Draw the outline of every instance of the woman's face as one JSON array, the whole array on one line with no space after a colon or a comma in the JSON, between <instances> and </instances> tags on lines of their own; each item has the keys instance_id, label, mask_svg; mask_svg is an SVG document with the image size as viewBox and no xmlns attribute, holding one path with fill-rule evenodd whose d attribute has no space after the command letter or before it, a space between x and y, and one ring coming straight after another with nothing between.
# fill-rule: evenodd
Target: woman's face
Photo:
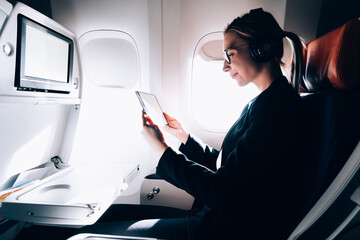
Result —
<instances>
[{"instance_id":1,"label":"woman's face","mask_svg":"<svg viewBox=\"0 0 360 240\"><path fill-rule=\"evenodd\" d=\"M224 49L228 50L228 54L230 59L230 65L224 59L223 71L228 72L232 78L236 80L239 86L245 86L256 78L260 70L260 65L254 62L251 58L249 52L249 47L246 41L240 38L236 32L230 31L224 35Z\"/></svg>"}]
</instances>

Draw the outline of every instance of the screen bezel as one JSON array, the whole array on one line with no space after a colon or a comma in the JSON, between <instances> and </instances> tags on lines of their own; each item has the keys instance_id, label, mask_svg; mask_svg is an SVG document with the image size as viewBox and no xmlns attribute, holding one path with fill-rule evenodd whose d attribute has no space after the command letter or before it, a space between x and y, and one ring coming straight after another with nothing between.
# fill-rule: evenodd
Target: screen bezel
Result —
<instances>
[{"instance_id":1,"label":"screen bezel","mask_svg":"<svg viewBox=\"0 0 360 240\"><path fill-rule=\"evenodd\" d=\"M30 91L68 93L72 90L72 72L74 49L74 44L73 40L67 37L53 29L51 29L19 13L18 18L17 45L16 62L15 87L19 90ZM25 70L25 43L26 35L25 31L26 25L30 25L32 27L47 34L53 35L53 36L62 40L69 44L68 63L67 82L63 82L49 79L25 76L24 72Z\"/></svg>"}]
</instances>

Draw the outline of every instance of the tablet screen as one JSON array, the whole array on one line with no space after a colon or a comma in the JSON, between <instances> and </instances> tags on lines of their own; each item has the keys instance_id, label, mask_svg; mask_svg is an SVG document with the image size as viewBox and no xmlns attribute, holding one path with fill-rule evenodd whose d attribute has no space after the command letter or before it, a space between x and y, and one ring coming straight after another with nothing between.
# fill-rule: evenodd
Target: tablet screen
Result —
<instances>
[{"instance_id":1,"label":"tablet screen","mask_svg":"<svg viewBox=\"0 0 360 240\"><path fill-rule=\"evenodd\" d=\"M152 119L155 124L162 125L168 125L168 123L159 104L155 95L153 94L136 91L135 92L145 113Z\"/></svg>"}]
</instances>

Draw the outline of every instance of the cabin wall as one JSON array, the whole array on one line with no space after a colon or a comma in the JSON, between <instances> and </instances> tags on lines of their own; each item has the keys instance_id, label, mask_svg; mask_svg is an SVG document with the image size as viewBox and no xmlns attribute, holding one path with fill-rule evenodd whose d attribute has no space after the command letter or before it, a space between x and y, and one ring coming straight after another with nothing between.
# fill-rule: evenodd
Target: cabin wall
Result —
<instances>
[{"instance_id":1,"label":"cabin wall","mask_svg":"<svg viewBox=\"0 0 360 240\"><path fill-rule=\"evenodd\" d=\"M0 182L0 189L12 186L8 178L18 173L47 162L55 155L65 156L66 164L71 151L70 164L94 160L101 162L108 161L128 162L139 163L141 173L115 203L139 204L141 187L144 177L155 172L158 159L153 150L143 138L141 134L142 129L141 108L133 91L140 90L155 93L160 101L164 111L180 120L192 134L212 146L219 149L225 134L202 129L196 122L192 105L193 61L197 44L208 34L216 32L221 33L226 25L236 17L254 8L260 7L272 13L279 23L285 30L294 32L308 42L343 24L351 18L360 16L359 1L349 0L342 1L306 0L302 1L292 0L223 0L100 0L21 0L73 31L80 43L84 36L90 32L99 31L108 31L125 34L134 40L139 64L139 78L127 87L120 84L112 87L93 82L83 64L81 78L81 105L78 98L72 101L51 101L50 99L20 98L4 94L0 95L0 151L1 155ZM175 149L180 142L165 133L166 139ZM0 77L3 86L5 81L14 91L12 77ZM92 178L101 178L107 172L100 172ZM72 138L76 128L74 144ZM178 199L185 200L183 196L179 195ZM117 68L115 64L109 67ZM165 199L162 204L167 204Z\"/></svg>"},{"instance_id":2,"label":"cabin wall","mask_svg":"<svg viewBox=\"0 0 360 240\"><path fill-rule=\"evenodd\" d=\"M71 163L92 160L107 161L105 160L129 161L139 163L141 172L140 176L130 188L127 194L132 202L138 202L138 195L141 183L143 177L154 172L158 159L141 135L141 109L134 93L138 89L155 93L160 101L164 111L178 118L191 133L215 148L220 148L224 133L216 133L203 130L194 120L191 98L192 74L192 64L194 52L197 44L205 34L216 32L222 32L225 26L238 16L254 8L260 7L272 13L282 27L288 30L298 33L306 39L313 39L317 32L317 21L322 4L321 0L314 2L308 0L297 3L293 0L274 0L270 2L265 0L250 1L244 0L228 0L224 1L208 0L146 0L105 0L101 1L93 0L52 0L42 2L31 0L22 1L49 16L75 33L79 40L88 32L100 30L116 31L128 34L135 41L138 52L140 71L138 80L133 86L123 88L119 87L111 88L97 85L90 81L86 72L82 74L83 90L79 121L71 156ZM56 141L60 144L64 140L63 148L71 149L66 142L67 138L61 130L66 126L67 119L57 120L61 126L51 134L57 136ZM48 149L44 159L39 159L39 163L47 161L49 156L59 153L60 149ZM168 141L176 148L179 143L171 136L165 135ZM4 117L2 123L12 119ZM5 117L6 106L2 112Z\"/></svg>"},{"instance_id":3,"label":"cabin wall","mask_svg":"<svg viewBox=\"0 0 360 240\"><path fill-rule=\"evenodd\" d=\"M69 150L64 141L71 141L71 135L69 132L77 126L70 126L68 119L77 113L77 104L80 102L79 97L79 89L75 87L71 89L69 93L63 93L47 91L33 91L21 90L15 87L14 81L17 77L15 72L16 66L16 57L21 53L17 46L18 32L17 28L18 24L18 14L22 14L33 17L37 22L50 21L47 23L73 40L73 35L60 27L55 23L47 18L40 15L35 11L20 4L11 10L6 10L6 14L9 14L1 30L0 41L2 46L9 46L10 52L2 51L0 55L1 70L0 79L0 161L1 165L0 172L0 190L12 187L18 174L42 164L50 162L50 159L55 156L60 156L66 164ZM78 59L76 46L75 48L73 62L73 79L79 79ZM2 6L12 6L6 5L2 2ZM39 179L44 176L38 176ZM28 171L27 174L32 175Z\"/></svg>"},{"instance_id":4,"label":"cabin wall","mask_svg":"<svg viewBox=\"0 0 360 240\"><path fill-rule=\"evenodd\" d=\"M140 70L138 82L134 86L127 88L98 86L92 82L83 68L83 93L78 128L71 158L71 163L90 160L103 161L110 160L114 161L133 162L140 164L140 175L123 195L122 199L131 203L139 203L139 191L142 180L146 175L154 173L157 159L141 135L142 126L141 113L141 108L134 91L139 90L154 92L161 98L159 87L161 83L161 6L160 1L123 1L115 0L99 1L79 0L73 1L69 0L61 1L53 0L51 3L54 19L74 32L79 40L85 33L96 30L105 30L123 32L132 37L138 49Z\"/></svg>"},{"instance_id":5,"label":"cabin wall","mask_svg":"<svg viewBox=\"0 0 360 240\"><path fill-rule=\"evenodd\" d=\"M51 0L52 15L54 19L74 32L76 36L80 39L83 34L95 30L113 30L122 31L132 36L138 46L140 66L140 80L134 88L128 89L116 89L98 88L98 92L109 93L107 97L86 94L92 84L83 73L84 88L78 129L72 153L72 161L117 159L119 161L134 161L139 163L141 172L140 176L128 191L129 201L138 202L137 194L143 177L155 170L157 159L141 135L141 109L133 92L139 89L152 92L156 94L165 112L177 118L186 126L191 133L215 148L220 148L224 134L205 131L198 126L193 117L191 101L192 59L196 45L204 35L213 32L220 32L236 17L254 8L260 7L272 13L283 28L285 21L286 0L275 0L270 2L265 0L252 1L238 0L217 1L213 0L181 0L173 1L159 0L137 1L115 0L96 1L92 0ZM176 147L178 142L170 136L166 135L167 140Z\"/></svg>"},{"instance_id":6,"label":"cabin wall","mask_svg":"<svg viewBox=\"0 0 360 240\"><path fill-rule=\"evenodd\" d=\"M133 36L139 48L141 72L140 87L144 90L149 90L157 95L163 107L165 112L176 117L186 125L190 131L214 147L219 147L224 134L209 133L200 129L192 119L191 100L191 67L193 53L197 43L203 36L211 32L220 31L234 18L256 7L262 7L272 13L282 26L284 22L286 1L282 0L272 1L270 5L267 1L208 1L202 0L192 1L188 0L172 1L151 0L147 1L98 1L80 0L74 1L68 0L62 1L52 0L53 18L73 31L79 37L86 32L97 29L115 29L123 31ZM138 115L132 115L128 112L127 117L134 123L141 125ZM107 151L113 153L110 155L118 155L133 156L120 151L109 150L100 154L105 155ZM131 142L122 145L128 151L139 144ZM121 103L117 103L116 107L121 107ZM136 128L127 128L137 132ZM88 156L95 156L89 152ZM218 9L225 9L223 12Z\"/></svg>"},{"instance_id":7,"label":"cabin wall","mask_svg":"<svg viewBox=\"0 0 360 240\"><path fill-rule=\"evenodd\" d=\"M285 21L284 28L288 31L293 32L297 34L302 38L305 43L309 42L315 39L317 34L319 18L320 16L320 12L323 0L314 1L310 0L305 0L300 2L296 0L287 0Z\"/></svg>"},{"instance_id":8,"label":"cabin wall","mask_svg":"<svg viewBox=\"0 0 360 240\"><path fill-rule=\"evenodd\" d=\"M67 105L56 106L52 104L42 104L24 103L13 101L6 99L0 99L0 117L1 121L0 128L0 150L1 156L0 181L0 190L6 188L11 187L14 181L8 181L10 177L14 176L18 173L29 169L44 163L49 162L51 157L60 155L61 148L64 137L65 130L67 126L67 117L72 108Z\"/></svg>"}]
</instances>

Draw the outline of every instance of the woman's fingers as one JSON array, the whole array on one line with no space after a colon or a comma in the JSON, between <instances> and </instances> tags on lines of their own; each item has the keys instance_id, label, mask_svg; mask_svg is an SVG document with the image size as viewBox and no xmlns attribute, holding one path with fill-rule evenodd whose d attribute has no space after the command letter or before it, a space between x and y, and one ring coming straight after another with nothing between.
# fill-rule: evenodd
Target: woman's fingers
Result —
<instances>
[{"instance_id":1,"label":"woman's fingers","mask_svg":"<svg viewBox=\"0 0 360 240\"><path fill-rule=\"evenodd\" d=\"M181 126L179 122L174 118L170 116L164 112L164 114L169 124L170 129L171 128L175 128L176 129L180 127Z\"/></svg>"},{"instance_id":2,"label":"woman's fingers","mask_svg":"<svg viewBox=\"0 0 360 240\"><path fill-rule=\"evenodd\" d=\"M163 112L164 115L167 120L172 121L170 120L175 120L175 119L167 114L168 113Z\"/></svg>"},{"instance_id":3,"label":"woman's fingers","mask_svg":"<svg viewBox=\"0 0 360 240\"><path fill-rule=\"evenodd\" d=\"M143 123L144 127L146 125L154 125L154 124L150 117L143 111L142 113Z\"/></svg>"}]
</instances>

